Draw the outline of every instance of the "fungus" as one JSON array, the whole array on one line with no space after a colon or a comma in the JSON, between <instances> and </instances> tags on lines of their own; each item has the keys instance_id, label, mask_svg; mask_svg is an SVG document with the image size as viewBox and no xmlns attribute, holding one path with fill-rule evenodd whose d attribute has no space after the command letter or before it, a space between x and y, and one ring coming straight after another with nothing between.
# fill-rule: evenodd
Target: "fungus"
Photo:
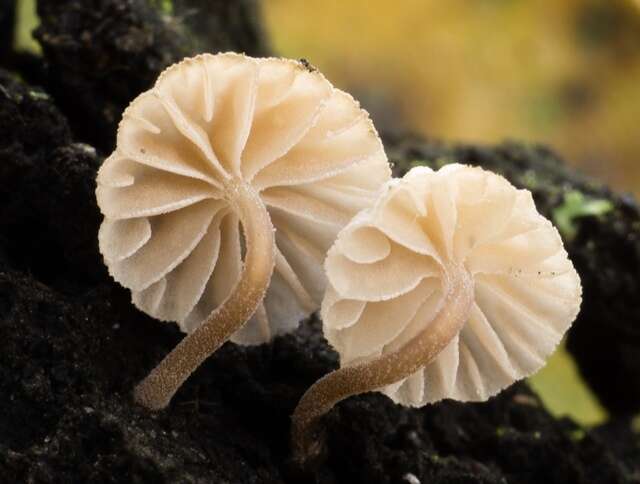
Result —
<instances>
[{"instance_id":1,"label":"fungus","mask_svg":"<svg viewBox=\"0 0 640 484\"><path fill-rule=\"evenodd\" d=\"M462 401L483 401L542 367L578 313L581 300L581 283L554 226L537 212L530 191L516 189L502 177L479 168L455 164L433 171L424 167L411 169L403 179L390 181L374 205L358 214L339 234L324 263L329 282L321 310L325 335L340 355L341 368L320 379L303 396L293 415L292 446L299 462L315 457L320 452L319 419L343 398L369 391L380 391L399 404L418 407L447 398Z\"/></svg>"},{"instance_id":2,"label":"fungus","mask_svg":"<svg viewBox=\"0 0 640 484\"><path fill-rule=\"evenodd\" d=\"M326 283L321 263L338 232L355 213L374 202L376 193L391 175L381 142L367 114L351 96L333 87L319 72L302 62L272 58L257 59L232 53L187 58L163 71L152 89L138 96L125 111L117 133L117 147L98 172L96 196L104 218L99 234L100 250L113 278L132 292L133 304L156 319L176 322L187 335L133 392L137 401L150 409L163 409L186 378L227 339L243 344L257 344L296 327L300 319L319 307Z\"/></svg>"}]
</instances>

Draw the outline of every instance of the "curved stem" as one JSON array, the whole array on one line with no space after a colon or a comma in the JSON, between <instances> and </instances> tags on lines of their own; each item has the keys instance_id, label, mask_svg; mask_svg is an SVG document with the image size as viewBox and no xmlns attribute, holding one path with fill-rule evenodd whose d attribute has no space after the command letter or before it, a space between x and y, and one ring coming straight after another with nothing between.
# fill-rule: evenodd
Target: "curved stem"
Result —
<instances>
[{"instance_id":1,"label":"curved stem","mask_svg":"<svg viewBox=\"0 0 640 484\"><path fill-rule=\"evenodd\" d=\"M292 447L295 460L302 463L319 453L321 444L316 438L319 419L342 400L350 396L378 389L397 382L409 376L432 361L449 343L459 332L466 321L474 298L473 282L470 275L463 267L455 266L445 271L448 276L448 283L443 306L431 322L425 325L424 330L395 352L383 355L367 362L341 368L326 375L309 388L300 401L292 417Z\"/></svg>"},{"instance_id":2,"label":"curved stem","mask_svg":"<svg viewBox=\"0 0 640 484\"><path fill-rule=\"evenodd\" d=\"M183 339L134 390L134 397L137 402L150 409L157 410L165 408L179 387L204 360L215 351L252 316L263 299L271 278L275 261L275 250L274 229L266 208L256 191L249 186L240 182L229 187L231 202L236 207L243 229L246 245L246 253L241 276L230 296L208 316L205 322L192 333Z\"/></svg>"}]
</instances>

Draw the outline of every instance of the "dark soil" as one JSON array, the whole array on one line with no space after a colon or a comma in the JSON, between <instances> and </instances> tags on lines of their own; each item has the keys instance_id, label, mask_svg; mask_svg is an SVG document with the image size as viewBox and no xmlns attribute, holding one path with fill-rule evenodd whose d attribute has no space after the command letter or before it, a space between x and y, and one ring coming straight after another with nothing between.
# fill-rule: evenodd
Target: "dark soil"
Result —
<instances>
[{"instance_id":1,"label":"dark soil","mask_svg":"<svg viewBox=\"0 0 640 484\"><path fill-rule=\"evenodd\" d=\"M352 398L339 405L326 417L327 457L315 476L301 477L289 464L289 416L306 387L337 365L336 355L322 338L318 320L306 321L296 333L276 340L273 344L246 348L227 343L190 378L167 411L155 415L133 404L130 389L183 337L175 327L151 320L132 306L128 292L109 279L97 250L96 233L100 218L93 194L95 173L111 143L119 111L185 44L164 39L177 20L136 0L39 1L44 21L38 35L44 46L44 59L34 59L24 78L38 77L45 90L29 86L6 71L0 71L0 483L188 482L201 483L576 483L640 483L640 433L627 414L638 409L638 301L631 296L638 293L638 209L635 204L577 176L547 150L513 143L496 147L446 146L410 137L387 140L399 173L415 160L437 164L443 156L490 167L533 190L541 209L552 216L569 188L612 201L615 208L602 216L578 219L569 249L585 284L585 305L568 342L585 374L607 406L620 415L605 426L591 430L550 415L524 382L483 404L442 403L419 410L400 407L381 395L370 394ZM258 30L238 35L239 44L223 46L240 50L248 38L261 39ZM120 58L120 85L109 67ZM248 14L255 15L253 2L237 2ZM129 63L122 46L133 49L136 62ZM128 43L133 30L147 40ZM208 41L237 38L232 31ZM251 29L255 21L229 23ZM195 27L188 36L204 39ZM192 29L185 21L177 31Z\"/></svg>"},{"instance_id":2,"label":"dark soil","mask_svg":"<svg viewBox=\"0 0 640 484\"><path fill-rule=\"evenodd\" d=\"M0 0L0 63L6 62L7 58L10 54L12 49L14 30L15 4L15 0Z\"/></svg>"},{"instance_id":3,"label":"dark soil","mask_svg":"<svg viewBox=\"0 0 640 484\"><path fill-rule=\"evenodd\" d=\"M38 81L45 84L61 109L68 116L76 136L102 150L111 151L114 146L116 128L123 110L134 97L151 86L159 73L166 67L187 55L202 51L215 52L230 50L245 52L250 55L264 55L267 51L257 20L257 5L250 1L212 1L180 0L175 2L136 0L39 0L37 4L41 23L35 34L44 51L44 71Z\"/></svg>"}]
</instances>

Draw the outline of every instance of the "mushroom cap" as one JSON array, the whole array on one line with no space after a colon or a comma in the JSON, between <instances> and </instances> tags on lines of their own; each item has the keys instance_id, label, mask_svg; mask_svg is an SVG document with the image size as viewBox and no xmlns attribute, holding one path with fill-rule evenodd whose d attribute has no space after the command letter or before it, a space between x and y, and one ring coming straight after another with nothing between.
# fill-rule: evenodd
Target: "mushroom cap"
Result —
<instances>
[{"instance_id":1,"label":"mushroom cap","mask_svg":"<svg viewBox=\"0 0 640 484\"><path fill-rule=\"evenodd\" d=\"M471 275L474 285L474 300L467 320L459 333L434 360L407 378L380 390L399 404L420 406L447 398L463 401L482 401L541 368L577 315L581 301L580 279L568 257L558 232L549 221L539 214L529 191L517 189L501 176L478 168L453 164L434 171L425 167L413 168L404 178L390 181L375 205L359 213L340 233L325 262L329 283L322 307L325 336L339 352L343 366L363 362L397 350L426 328L443 305L446 272L451 266L463 267Z\"/></svg>"},{"instance_id":2,"label":"mushroom cap","mask_svg":"<svg viewBox=\"0 0 640 484\"><path fill-rule=\"evenodd\" d=\"M116 149L98 171L96 196L104 218L99 234L99 246L113 279L131 290L134 305L156 319L177 322L183 331L192 332L232 291L241 274L244 240L233 202L233 181L250 185L259 194L268 211L276 232L276 265L264 303L270 325L266 333L255 317L231 338L238 343L255 344L269 340L272 336L295 328L300 319L319 307L326 283L322 265L326 252L340 230L355 213L374 202L377 190L391 177L383 146L368 115L351 96L335 88L320 73L303 62L275 58L253 58L233 53L213 55L206 54L183 60L164 71L151 89L138 96L126 109L118 129Z\"/></svg>"}]
</instances>

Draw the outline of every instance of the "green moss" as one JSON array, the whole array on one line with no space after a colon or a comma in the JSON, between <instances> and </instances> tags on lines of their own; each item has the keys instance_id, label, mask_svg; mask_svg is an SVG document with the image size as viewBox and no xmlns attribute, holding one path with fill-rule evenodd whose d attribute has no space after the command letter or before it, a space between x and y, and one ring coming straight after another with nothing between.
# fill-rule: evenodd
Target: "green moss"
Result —
<instances>
[{"instance_id":1,"label":"green moss","mask_svg":"<svg viewBox=\"0 0 640 484\"><path fill-rule=\"evenodd\" d=\"M521 180L522 184L528 189L532 191L538 188L540 184L537 176L535 171L531 170L526 170L523 174Z\"/></svg>"},{"instance_id":2,"label":"green moss","mask_svg":"<svg viewBox=\"0 0 640 484\"><path fill-rule=\"evenodd\" d=\"M28 95L31 99L36 100L49 100L50 96L46 93L42 91L34 90L28 90Z\"/></svg>"},{"instance_id":3,"label":"green moss","mask_svg":"<svg viewBox=\"0 0 640 484\"><path fill-rule=\"evenodd\" d=\"M552 211L553 220L560 232L566 240L572 240L575 236L577 232L577 228L576 219L583 217L596 216L601 216L607 213L613 209L613 204L609 200L590 198L585 196L580 191L572 190L564 194L564 202Z\"/></svg>"},{"instance_id":4,"label":"green moss","mask_svg":"<svg viewBox=\"0 0 640 484\"><path fill-rule=\"evenodd\" d=\"M173 1L171 0L154 0L153 4L154 3L156 7L162 14L167 15L173 15L174 11Z\"/></svg>"},{"instance_id":5,"label":"green moss","mask_svg":"<svg viewBox=\"0 0 640 484\"><path fill-rule=\"evenodd\" d=\"M442 462L442 458L437 454L430 454L429 457L430 461L434 464L438 464Z\"/></svg>"},{"instance_id":6,"label":"green moss","mask_svg":"<svg viewBox=\"0 0 640 484\"><path fill-rule=\"evenodd\" d=\"M579 442L583 440L586 436L587 435L585 430L581 428L577 428L577 429L572 430L569 434L570 439L575 442Z\"/></svg>"}]
</instances>

